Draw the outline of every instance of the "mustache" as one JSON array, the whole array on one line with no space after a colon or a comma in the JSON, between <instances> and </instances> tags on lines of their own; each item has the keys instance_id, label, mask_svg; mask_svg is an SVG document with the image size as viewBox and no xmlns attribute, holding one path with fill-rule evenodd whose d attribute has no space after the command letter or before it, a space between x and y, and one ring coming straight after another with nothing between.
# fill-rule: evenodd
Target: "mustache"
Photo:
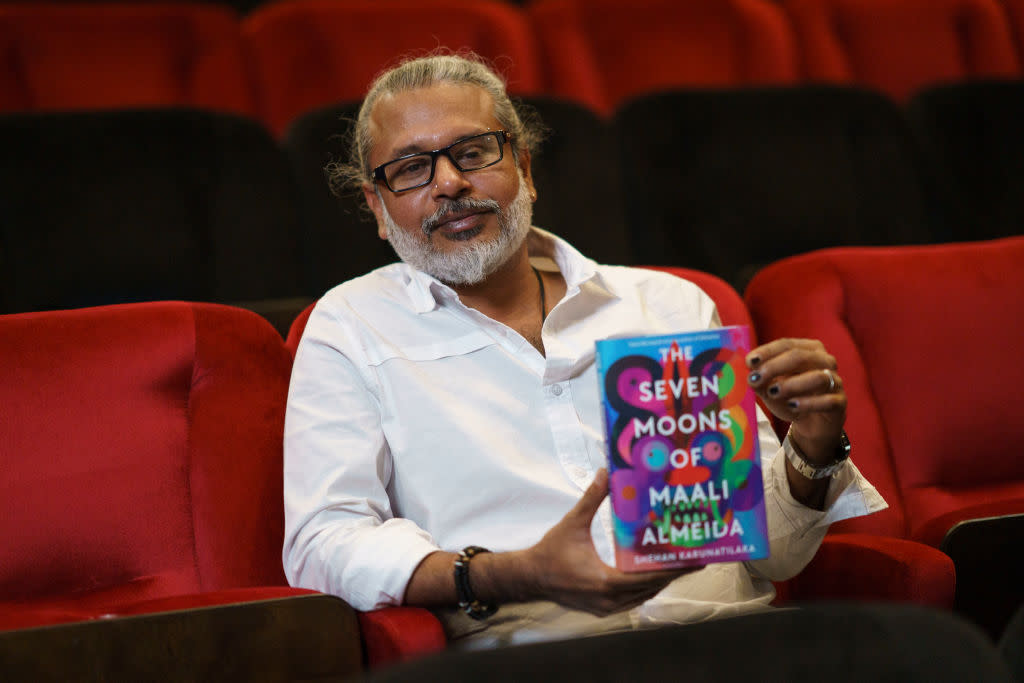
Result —
<instances>
[{"instance_id":1,"label":"mustache","mask_svg":"<svg viewBox=\"0 0 1024 683\"><path fill-rule=\"evenodd\" d=\"M492 199L483 199L463 198L446 202L441 206L430 216L424 219L422 223L422 231L427 237L437 228L440 223L453 214L488 211L492 211L501 217L501 208L498 202Z\"/></svg>"}]
</instances>

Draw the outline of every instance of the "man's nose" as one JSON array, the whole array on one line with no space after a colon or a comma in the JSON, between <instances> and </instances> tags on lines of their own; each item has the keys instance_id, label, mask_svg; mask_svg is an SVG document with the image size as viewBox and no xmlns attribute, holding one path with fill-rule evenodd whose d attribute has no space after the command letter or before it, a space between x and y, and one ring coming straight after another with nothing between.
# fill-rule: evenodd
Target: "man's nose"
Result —
<instances>
[{"instance_id":1,"label":"man's nose","mask_svg":"<svg viewBox=\"0 0 1024 683\"><path fill-rule=\"evenodd\" d=\"M452 160L447 155L438 155L435 164L434 181L432 190L434 197L457 197L466 193L471 186L464 173L457 168Z\"/></svg>"}]
</instances>

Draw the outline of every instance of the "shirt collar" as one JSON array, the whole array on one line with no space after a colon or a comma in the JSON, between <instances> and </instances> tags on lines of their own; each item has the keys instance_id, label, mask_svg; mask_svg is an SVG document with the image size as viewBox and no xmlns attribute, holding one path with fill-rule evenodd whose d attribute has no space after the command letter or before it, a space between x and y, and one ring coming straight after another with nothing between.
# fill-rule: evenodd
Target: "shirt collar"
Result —
<instances>
[{"instance_id":1,"label":"shirt collar","mask_svg":"<svg viewBox=\"0 0 1024 683\"><path fill-rule=\"evenodd\" d=\"M527 237L527 247L530 258L543 270L543 261L553 262L564 278L569 293L593 286L610 298L619 298L597 268L596 262L584 256L561 237L536 227L532 227ZM406 288L414 310L418 313L426 313L442 306L445 302L458 300L457 292L431 275L406 265L408 280Z\"/></svg>"}]
</instances>

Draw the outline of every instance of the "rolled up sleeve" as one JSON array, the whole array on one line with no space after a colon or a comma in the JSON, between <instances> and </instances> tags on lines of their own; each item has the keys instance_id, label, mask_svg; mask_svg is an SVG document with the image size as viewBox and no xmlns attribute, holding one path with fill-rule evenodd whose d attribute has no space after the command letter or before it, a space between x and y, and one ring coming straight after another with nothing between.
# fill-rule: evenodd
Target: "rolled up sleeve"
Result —
<instances>
[{"instance_id":1,"label":"rolled up sleeve","mask_svg":"<svg viewBox=\"0 0 1024 683\"><path fill-rule=\"evenodd\" d=\"M771 557L745 563L750 571L756 575L774 581L785 580L799 573L814 556L831 524L846 519L869 514L887 508L887 504L875 488L860 472L851 460L832 477L826 496L824 510L818 510L805 506L793 497L790 490L786 470L786 455L773 434L766 438L762 424L762 454L766 448L771 455L764 469L764 483L766 512Z\"/></svg>"},{"instance_id":2,"label":"rolled up sleeve","mask_svg":"<svg viewBox=\"0 0 1024 683\"><path fill-rule=\"evenodd\" d=\"M395 517L386 487L392 473L391 455L382 431L379 402L371 386L349 354L359 344L345 344L346 352L328 339L345 341L344 330L329 313L317 306L310 318L296 357L289 391L284 440L284 478L285 534L282 558L289 584L337 595L360 611L401 603L410 577L426 555L439 549L428 533L409 520Z\"/></svg>"}]
</instances>

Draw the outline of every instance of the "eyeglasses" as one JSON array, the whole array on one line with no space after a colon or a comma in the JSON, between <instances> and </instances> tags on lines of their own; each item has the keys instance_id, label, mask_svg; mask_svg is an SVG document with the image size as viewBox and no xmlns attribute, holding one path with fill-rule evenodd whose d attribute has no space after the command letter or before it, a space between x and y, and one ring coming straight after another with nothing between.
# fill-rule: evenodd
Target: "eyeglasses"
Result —
<instances>
[{"instance_id":1,"label":"eyeglasses","mask_svg":"<svg viewBox=\"0 0 1024 683\"><path fill-rule=\"evenodd\" d=\"M496 164L502 160L504 144L511 140L511 135L502 129L468 137L457 141L447 147L427 152L414 153L387 162L373 169L372 174L375 181L383 181L389 190L396 193L414 189L429 184L433 179L438 156L445 155L459 171L464 172L479 170Z\"/></svg>"}]
</instances>

